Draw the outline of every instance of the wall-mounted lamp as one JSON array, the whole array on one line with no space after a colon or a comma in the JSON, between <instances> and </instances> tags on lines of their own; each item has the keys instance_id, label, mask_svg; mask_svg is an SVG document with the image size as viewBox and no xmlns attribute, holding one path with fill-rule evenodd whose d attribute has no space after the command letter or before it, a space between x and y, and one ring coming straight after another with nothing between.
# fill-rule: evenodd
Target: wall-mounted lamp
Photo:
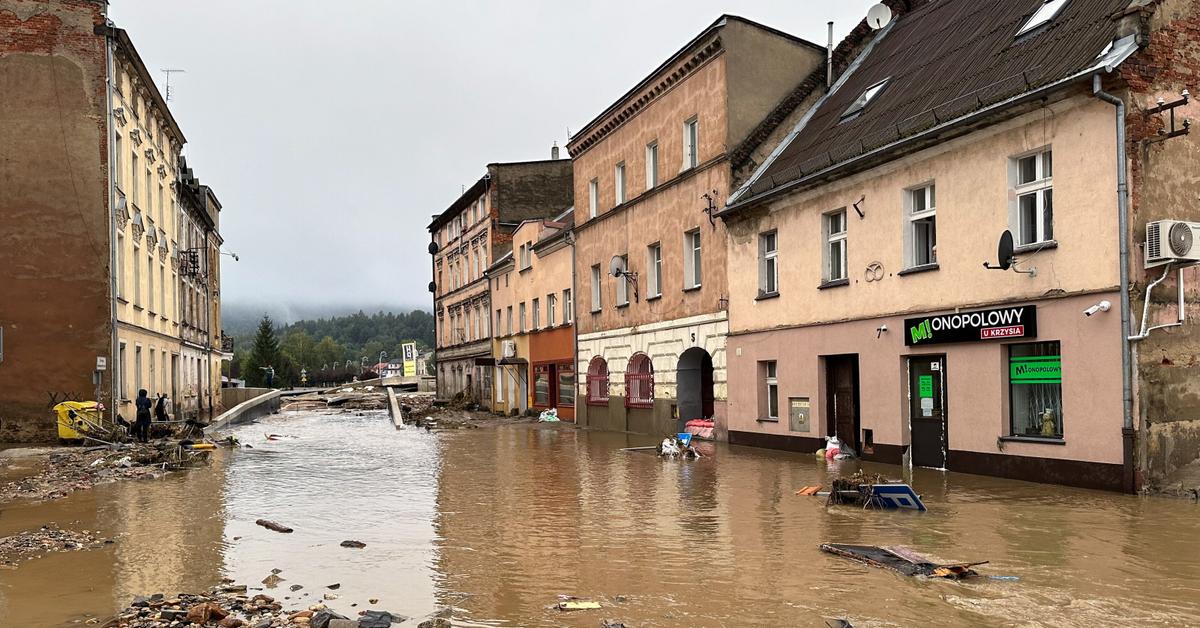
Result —
<instances>
[{"instance_id":1,"label":"wall-mounted lamp","mask_svg":"<svg viewBox=\"0 0 1200 628\"><path fill-rule=\"evenodd\" d=\"M860 219L864 219L865 215L860 207L865 201L865 194L859 200L852 204L852 206L855 210Z\"/></svg>"},{"instance_id":2,"label":"wall-mounted lamp","mask_svg":"<svg viewBox=\"0 0 1200 628\"><path fill-rule=\"evenodd\" d=\"M881 338L882 334L888 331L888 328L886 324L879 326L876 331L877 331L877 339Z\"/></svg>"}]
</instances>

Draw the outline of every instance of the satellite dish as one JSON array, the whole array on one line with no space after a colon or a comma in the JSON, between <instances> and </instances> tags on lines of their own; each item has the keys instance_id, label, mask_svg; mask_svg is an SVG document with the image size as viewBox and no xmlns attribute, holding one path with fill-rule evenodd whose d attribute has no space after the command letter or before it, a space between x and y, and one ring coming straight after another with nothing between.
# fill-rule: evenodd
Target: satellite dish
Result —
<instances>
[{"instance_id":1,"label":"satellite dish","mask_svg":"<svg viewBox=\"0 0 1200 628\"><path fill-rule=\"evenodd\" d=\"M625 264L623 259L619 256L614 256L610 262L610 274L615 277L621 277L625 271Z\"/></svg>"},{"instance_id":2,"label":"satellite dish","mask_svg":"<svg viewBox=\"0 0 1200 628\"><path fill-rule=\"evenodd\" d=\"M1000 236L997 251L997 256L998 264L994 266L987 262L984 262L984 267L988 269L1008 270L1015 265L1013 236L1009 230L1004 230Z\"/></svg>"},{"instance_id":3,"label":"satellite dish","mask_svg":"<svg viewBox=\"0 0 1200 628\"><path fill-rule=\"evenodd\" d=\"M1001 269L1007 270L1013 265L1013 255L1014 247L1013 236L1009 230L1005 230L1001 235L998 245L997 255L998 263Z\"/></svg>"},{"instance_id":4,"label":"satellite dish","mask_svg":"<svg viewBox=\"0 0 1200 628\"><path fill-rule=\"evenodd\" d=\"M866 20L869 26L874 30L878 30L889 24L893 16L891 9L886 5L881 3L873 6L869 9Z\"/></svg>"}]
</instances>

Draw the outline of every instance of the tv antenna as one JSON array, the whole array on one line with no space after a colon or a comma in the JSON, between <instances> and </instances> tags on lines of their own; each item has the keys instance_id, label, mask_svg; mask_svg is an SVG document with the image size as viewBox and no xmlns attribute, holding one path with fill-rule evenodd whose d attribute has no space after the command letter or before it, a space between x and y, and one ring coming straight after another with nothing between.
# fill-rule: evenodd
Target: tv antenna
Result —
<instances>
[{"instance_id":1,"label":"tv antenna","mask_svg":"<svg viewBox=\"0 0 1200 628\"><path fill-rule=\"evenodd\" d=\"M997 254L998 264L994 266L987 262L982 263L985 269L994 270L1012 270L1017 273L1029 275L1031 277L1036 277L1037 273L1036 268L1031 268L1027 270L1018 268L1020 261L1014 254L1014 247L1013 236L1009 230L1005 230L1001 235L997 249Z\"/></svg>"},{"instance_id":2,"label":"tv antenna","mask_svg":"<svg viewBox=\"0 0 1200 628\"><path fill-rule=\"evenodd\" d=\"M164 68L161 70L165 75L165 101L172 101L172 93L170 81L171 81L171 74L176 73L185 73L187 70L172 68Z\"/></svg>"},{"instance_id":3,"label":"tv antenna","mask_svg":"<svg viewBox=\"0 0 1200 628\"><path fill-rule=\"evenodd\" d=\"M893 16L891 9L886 5L881 3L873 6L869 9L866 20L867 24L874 30L879 30L890 23Z\"/></svg>"}]
</instances>

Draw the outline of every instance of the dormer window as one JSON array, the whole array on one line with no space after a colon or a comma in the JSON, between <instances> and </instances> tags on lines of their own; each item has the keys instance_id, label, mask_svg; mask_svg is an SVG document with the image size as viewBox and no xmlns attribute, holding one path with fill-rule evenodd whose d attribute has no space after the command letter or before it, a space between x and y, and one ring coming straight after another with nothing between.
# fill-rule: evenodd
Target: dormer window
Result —
<instances>
[{"instance_id":1,"label":"dormer window","mask_svg":"<svg viewBox=\"0 0 1200 628\"><path fill-rule=\"evenodd\" d=\"M1065 5L1068 0L1045 0L1042 4L1024 24L1015 36L1019 37L1051 21L1061 10Z\"/></svg>"},{"instance_id":2,"label":"dormer window","mask_svg":"<svg viewBox=\"0 0 1200 628\"><path fill-rule=\"evenodd\" d=\"M890 79L884 79L884 80L870 86L846 109L840 118L844 121L857 115L885 88Z\"/></svg>"}]
</instances>

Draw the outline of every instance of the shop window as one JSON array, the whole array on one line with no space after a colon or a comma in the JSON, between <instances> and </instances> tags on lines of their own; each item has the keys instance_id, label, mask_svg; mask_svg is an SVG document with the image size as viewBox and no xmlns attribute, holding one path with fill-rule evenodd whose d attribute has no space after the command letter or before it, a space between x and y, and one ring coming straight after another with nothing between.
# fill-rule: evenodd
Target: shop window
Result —
<instances>
[{"instance_id":1,"label":"shop window","mask_svg":"<svg viewBox=\"0 0 1200 628\"><path fill-rule=\"evenodd\" d=\"M597 356L592 359L589 364L586 381L587 387L587 404L592 405L607 405L609 400L609 374L606 361L601 357Z\"/></svg>"},{"instance_id":2,"label":"shop window","mask_svg":"<svg viewBox=\"0 0 1200 628\"><path fill-rule=\"evenodd\" d=\"M626 390L626 406L633 408L649 408L653 407L654 393L653 369L650 357L643 353L636 353L629 361L625 376Z\"/></svg>"},{"instance_id":3,"label":"shop window","mask_svg":"<svg viewBox=\"0 0 1200 628\"><path fill-rule=\"evenodd\" d=\"M1063 439L1062 387L1061 352L1059 341L1009 345L1009 374L1011 425L1011 435Z\"/></svg>"},{"instance_id":4,"label":"shop window","mask_svg":"<svg viewBox=\"0 0 1200 628\"><path fill-rule=\"evenodd\" d=\"M538 365L534 367L533 380L533 386L534 406L543 408L551 406L551 365Z\"/></svg>"},{"instance_id":5,"label":"shop window","mask_svg":"<svg viewBox=\"0 0 1200 628\"><path fill-rule=\"evenodd\" d=\"M558 396L557 405L565 407L573 407L575 404L575 380L574 367L572 363L561 363L556 365L558 392Z\"/></svg>"}]
</instances>

